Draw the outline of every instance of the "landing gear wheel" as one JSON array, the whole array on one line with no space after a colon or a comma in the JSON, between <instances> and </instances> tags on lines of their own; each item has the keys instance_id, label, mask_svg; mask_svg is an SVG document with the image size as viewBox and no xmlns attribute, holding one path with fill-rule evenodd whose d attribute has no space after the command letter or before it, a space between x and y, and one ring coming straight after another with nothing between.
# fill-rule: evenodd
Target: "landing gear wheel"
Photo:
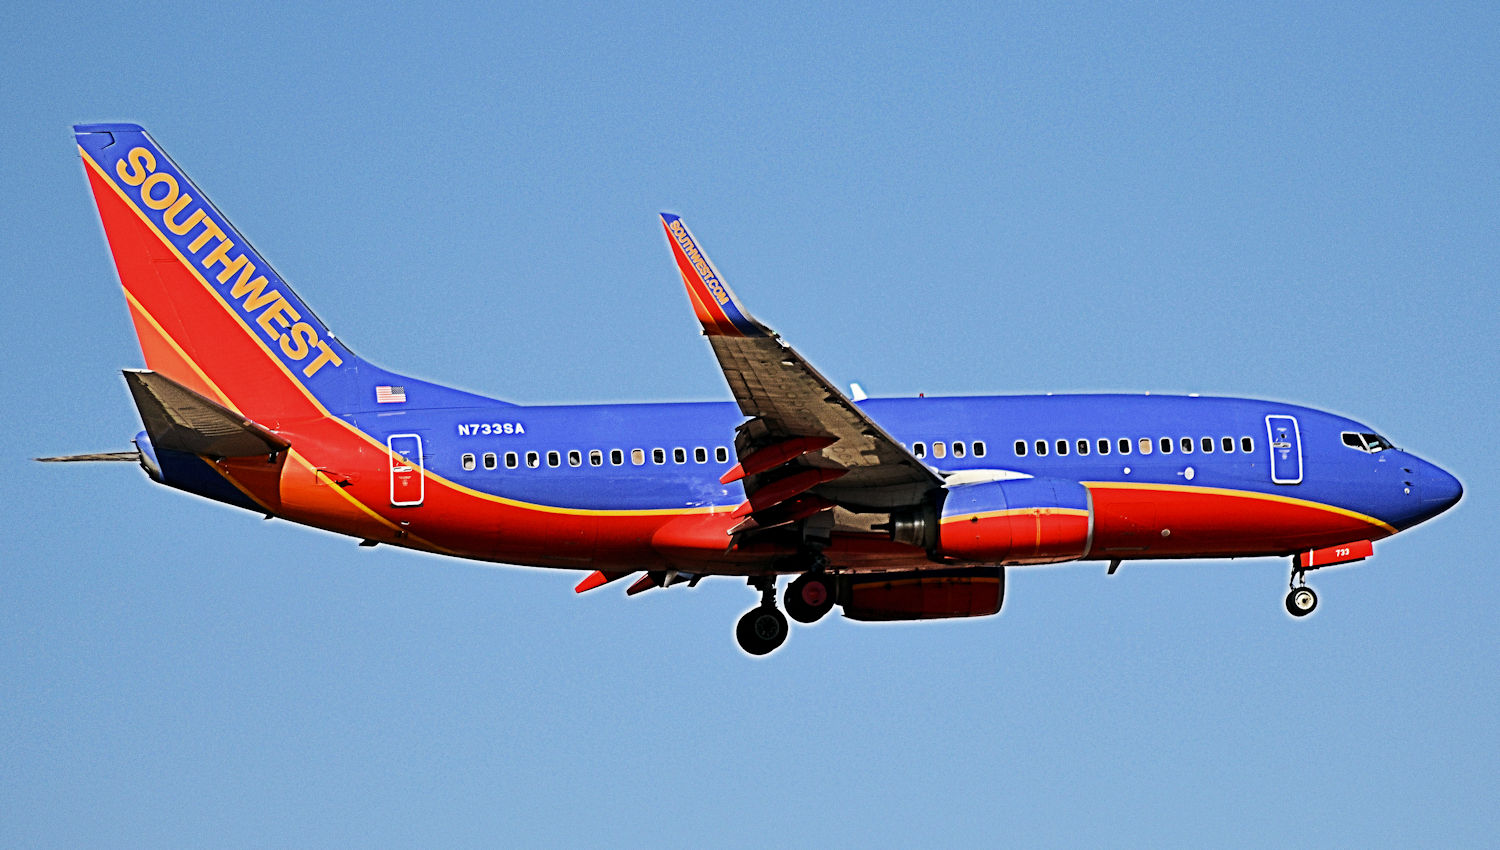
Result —
<instances>
[{"instance_id":1,"label":"landing gear wheel","mask_svg":"<svg viewBox=\"0 0 1500 850\"><path fill-rule=\"evenodd\" d=\"M1311 613L1317 606L1317 596L1311 587L1304 586L1293 588L1286 596L1285 604L1288 612L1295 617L1302 617Z\"/></svg>"},{"instance_id":2,"label":"landing gear wheel","mask_svg":"<svg viewBox=\"0 0 1500 850\"><path fill-rule=\"evenodd\" d=\"M774 607L762 604L751 610L741 617L736 626L736 637L741 649L752 655L760 656L770 653L782 645L788 636L789 625L784 615Z\"/></svg>"},{"instance_id":3,"label":"landing gear wheel","mask_svg":"<svg viewBox=\"0 0 1500 850\"><path fill-rule=\"evenodd\" d=\"M826 574L819 572L809 572L791 582L787 587L784 594L784 601L787 612L793 619L801 623L810 624L820 619L832 609L834 602L832 579Z\"/></svg>"}]
</instances>

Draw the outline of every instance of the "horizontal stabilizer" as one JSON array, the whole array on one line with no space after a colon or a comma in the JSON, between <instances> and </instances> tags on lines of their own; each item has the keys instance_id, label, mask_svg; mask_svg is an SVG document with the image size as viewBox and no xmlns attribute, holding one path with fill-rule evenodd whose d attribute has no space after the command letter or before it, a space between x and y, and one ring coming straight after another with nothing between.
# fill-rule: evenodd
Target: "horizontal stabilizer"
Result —
<instances>
[{"instance_id":1,"label":"horizontal stabilizer","mask_svg":"<svg viewBox=\"0 0 1500 850\"><path fill-rule=\"evenodd\" d=\"M241 457L276 453L288 447L288 443L273 433L235 412L160 374L150 371L125 370L124 374L153 446L162 449L216 457Z\"/></svg>"},{"instance_id":2,"label":"horizontal stabilizer","mask_svg":"<svg viewBox=\"0 0 1500 850\"><path fill-rule=\"evenodd\" d=\"M35 460L42 462L137 462L140 458L139 451L130 451L91 453L72 455L35 458Z\"/></svg>"}]
</instances>

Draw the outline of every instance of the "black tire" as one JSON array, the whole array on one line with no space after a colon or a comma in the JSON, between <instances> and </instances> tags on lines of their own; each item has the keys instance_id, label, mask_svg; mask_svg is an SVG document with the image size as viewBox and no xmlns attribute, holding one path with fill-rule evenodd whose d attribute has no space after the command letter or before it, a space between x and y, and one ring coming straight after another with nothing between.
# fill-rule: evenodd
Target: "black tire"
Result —
<instances>
[{"instance_id":1,"label":"black tire","mask_svg":"<svg viewBox=\"0 0 1500 850\"><path fill-rule=\"evenodd\" d=\"M777 608L762 605L750 610L741 617L736 626L736 637L740 647L750 655L763 656L773 651L784 643L789 633L789 625L784 615Z\"/></svg>"},{"instance_id":2,"label":"black tire","mask_svg":"<svg viewBox=\"0 0 1500 850\"><path fill-rule=\"evenodd\" d=\"M793 619L801 623L808 624L816 622L828 613L834 605L834 597L832 579L824 573L805 573L789 584L784 593L784 601L787 613Z\"/></svg>"},{"instance_id":3,"label":"black tire","mask_svg":"<svg viewBox=\"0 0 1500 850\"><path fill-rule=\"evenodd\" d=\"M1292 589L1286 596L1285 603L1288 613L1295 617L1303 617L1311 613L1317 607L1317 597L1312 588L1304 586Z\"/></svg>"}]
</instances>

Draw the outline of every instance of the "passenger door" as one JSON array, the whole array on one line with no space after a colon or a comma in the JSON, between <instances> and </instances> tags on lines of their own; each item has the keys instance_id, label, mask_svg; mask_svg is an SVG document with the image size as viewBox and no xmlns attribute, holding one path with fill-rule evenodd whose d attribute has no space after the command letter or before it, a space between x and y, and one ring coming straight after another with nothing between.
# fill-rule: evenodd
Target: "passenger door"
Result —
<instances>
[{"instance_id":1,"label":"passenger door","mask_svg":"<svg viewBox=\"0 0 1500 850\"><path fill-rule=\"evenodd\" d=\"M420 506L424 499L423 455L421 437L416 434L401 434L388 437L387 444L390 451L390 501L392 506Z\"/></svg>"},{"instance_id":2,"label":"passenger door","mask_svg":"<svg viewBox=\"0 0 1500 850\"><path fill-rule=\"evenodd\" d=\"M1266 419L1269 443L1271 478L1273 483L1285 485L1300 484L1303 478L1302 458L1299 427L1296 419L1288 415L1268 415Z\"/></svg>"}]
</instances>

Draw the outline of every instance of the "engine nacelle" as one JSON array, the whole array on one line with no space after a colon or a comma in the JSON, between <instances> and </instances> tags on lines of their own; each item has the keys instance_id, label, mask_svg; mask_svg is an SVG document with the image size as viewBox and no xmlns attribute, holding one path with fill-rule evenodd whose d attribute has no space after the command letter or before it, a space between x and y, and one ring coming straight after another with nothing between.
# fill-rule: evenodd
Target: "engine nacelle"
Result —
<instances>
[{"instance_id":1,"label":"engine nacelle","mask_svg":"<svg viewBox=\"0 0 1500 850\"><path fill-rule=\"evenodd\" d=\"M1050 478L1026 478L962 485L949 488L941 505L913 514L892 518L892 537L899 542L922 546L935 558L1008 565L1056 563L1081 558L1090 547L1093 527L1093 513L1088 489L1076 481Z\"/></svg>"},{"instance_id":2,"label":"engine nacelle","mask_svg":"<svg viewBox=\"0 0 1500 850\"><path fill-rule=\"evenodd\" d=\"M866 621L889 621L988 616L998 613L1003 602L1004 572L1002 567L973 568L844 575L838 578L836 586L837 599L845 617Z\"/></svg>"}]
</instances>

